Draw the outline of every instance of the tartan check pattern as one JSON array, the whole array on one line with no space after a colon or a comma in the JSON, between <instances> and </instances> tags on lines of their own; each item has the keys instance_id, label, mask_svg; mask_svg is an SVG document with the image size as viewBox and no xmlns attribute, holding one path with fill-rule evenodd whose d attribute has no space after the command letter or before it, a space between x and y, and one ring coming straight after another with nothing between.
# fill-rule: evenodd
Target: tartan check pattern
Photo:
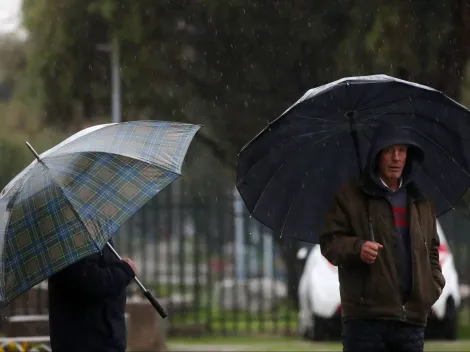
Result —
<instances>
[{"instance_id":1,"label":"tartan check pattern","mask_svg":"<svg viewBox=\"0 0 470 352\"><path fill-rule=\"evenodd\" d=\"M5 188L0 196L0 213L4 215L0 222L0 303L7 304L13 299L67 266L93 253L99 252L116 231L139 209L154 196L180 176L183 161L193 137L201 126L157 121L137 121L97 126L80 132L40 156L42 162L34 161Z\"/></svg>"}]
</instances>

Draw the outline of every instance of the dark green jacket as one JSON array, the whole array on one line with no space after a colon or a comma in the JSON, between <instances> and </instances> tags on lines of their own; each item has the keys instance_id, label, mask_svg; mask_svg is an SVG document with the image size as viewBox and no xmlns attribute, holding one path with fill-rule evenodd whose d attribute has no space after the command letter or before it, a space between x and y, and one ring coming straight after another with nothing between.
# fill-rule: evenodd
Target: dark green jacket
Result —
<instances>
[{"instance_id":1,"label":"dark green jacket","mask_svg":"<svg viewBox=\"0 0 470 352\"><path fill-rule=\"evenodd\" d=\"M325 258L338 268L343 320L363 318L369 318L400 321L425 326L428 314L433 304L439 297L445 284L439 260L439 239L437 234L435 213L432 204L423 195L413 182L406 185L409 202L410 231L412 254L412 289L408 299L403 302L395 261L397 257L395 250L398 235L394 223L392 208L386 199L374 195L363 181L351 181L341 187L335 196L324 222L320 235L321 251ZM359 258L362 245L369 237L368 210L371 218L376 242L383 245L374 264L366 264Z\"/></svg>"}]
</instances>

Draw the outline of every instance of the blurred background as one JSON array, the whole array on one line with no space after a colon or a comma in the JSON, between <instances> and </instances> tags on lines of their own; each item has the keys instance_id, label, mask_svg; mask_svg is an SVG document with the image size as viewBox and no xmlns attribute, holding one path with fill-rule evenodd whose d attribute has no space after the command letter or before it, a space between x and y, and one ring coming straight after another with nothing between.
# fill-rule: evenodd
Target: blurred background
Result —
<instances>
[{"instance_id":1,"label":"blurred background","mask_svg":"<svg viewBox=\"0 0 470 352\"><path fill-rule=\"evenodd\" d=\"M84 127L102 123L144 119L183 121L204 124L188 154L183 177L156 197L127 223L115 238L120 252L136 261L142 281L156 293L169 313L169 319L161 326L168 341L185 344L183 337L200 338L262 336L287 336L297 341L338 340L339 302L321 302L321 297L337 295L334 283L323 287L312 278L299 290L302 275L336 283L335 269L329 267L316 276L311 273L321 264L315 246L279 238L249 216L236 190L234 173L238 151L264 127L293 103L308 89L345 76L382 73L432 86L465 105L470 106L470 6L466 1L450 0L407 1L359 0L314 1L182 0L0 0L0 189L34 158L23 142L29 141L40 153ZM456 278L456 288L440 301L435 313L437 332L429 334L431 339L470 340L470 312L467 299L470 282L470 219L468 194L455 210L439 219L444 240L440 260ZM8 326L14 321L42 322L47 314L46 287L41 286L19 298L4 312L1 328L5 336L48 335L29 331L13 332ZM138 290L130 288L129 297L138 301ZM315 306L333 307L320 312Z\"/></svg>"}]
</instances>

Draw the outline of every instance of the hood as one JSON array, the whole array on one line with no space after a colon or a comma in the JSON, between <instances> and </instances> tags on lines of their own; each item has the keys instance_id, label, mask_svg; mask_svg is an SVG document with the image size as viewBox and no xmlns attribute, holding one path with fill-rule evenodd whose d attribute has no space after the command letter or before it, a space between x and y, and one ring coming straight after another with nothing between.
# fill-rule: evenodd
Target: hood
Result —
<instances>
[{"instance_id":1,"label":"hood","mask_svg":"<svg viewBox=\"0 0 470 352\"><path fill-rule=\"evenodd\" d=\"M377 165L377 156L381 150L392 145L399 144L404 144L408 146L407 160L403 172L403 187L413 180L413 176L417 170L418 166L424 162L424 153L422 149L413 138L409 130L408 129L389 124L384 124L378 127L372 139L370 148L365 167L363 171L363 176L367 179L371 180L382 189L386 190L386 187L382 183L378 174Z\"/></svg>"}]
</instances>

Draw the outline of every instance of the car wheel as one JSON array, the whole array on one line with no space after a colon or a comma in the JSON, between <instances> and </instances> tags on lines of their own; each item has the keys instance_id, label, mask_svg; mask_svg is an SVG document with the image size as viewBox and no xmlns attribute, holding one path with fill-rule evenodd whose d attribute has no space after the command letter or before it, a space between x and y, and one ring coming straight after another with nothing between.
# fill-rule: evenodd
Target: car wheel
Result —
<instances>
[{"instance_id":1,"label":"car wheel","mask_svg":"<svg viewBox=\"0 0 470 352\"><path fill-rule=\"evenodd\" d=\"M302 339L307 340L311 340L311 336L310 336L311 334L309 333L309 329L303 329L300 334Z\"/></svg>"},{"instance_id":2,"label":"car wheel","mask_svg":"<svg viewBox=\"0 0 470 352\"><path fill-rule=\"evenodd\" d=\"M458 320L458 312L453 299L449 298L446 304L446 313L444 318L442 322L442 331L444 339L449 340L457 340Z\"/></svg>"},{"instance_id":3,"label":"car wheel","mask_svg":"<svg viewBox=\"0 0 470 352\"><path fill-rule=\"evenodd\" d=\"M313 321L313 340L316 341L324 341L326 337L325 334L325 324L323 319L319 317L314 316L312 317Z\"/></svg>"},{"instance_id":4,"label":"car wheel","mask_svg":"<svg viewBox=\"0 0 470 352\"><path fill-rule=\"evenodd\" d=\"M311 341L313 338L313 331L312 327L303 327L300 332L301 338L306 340Z\"/></svg>"}]
</instances>

